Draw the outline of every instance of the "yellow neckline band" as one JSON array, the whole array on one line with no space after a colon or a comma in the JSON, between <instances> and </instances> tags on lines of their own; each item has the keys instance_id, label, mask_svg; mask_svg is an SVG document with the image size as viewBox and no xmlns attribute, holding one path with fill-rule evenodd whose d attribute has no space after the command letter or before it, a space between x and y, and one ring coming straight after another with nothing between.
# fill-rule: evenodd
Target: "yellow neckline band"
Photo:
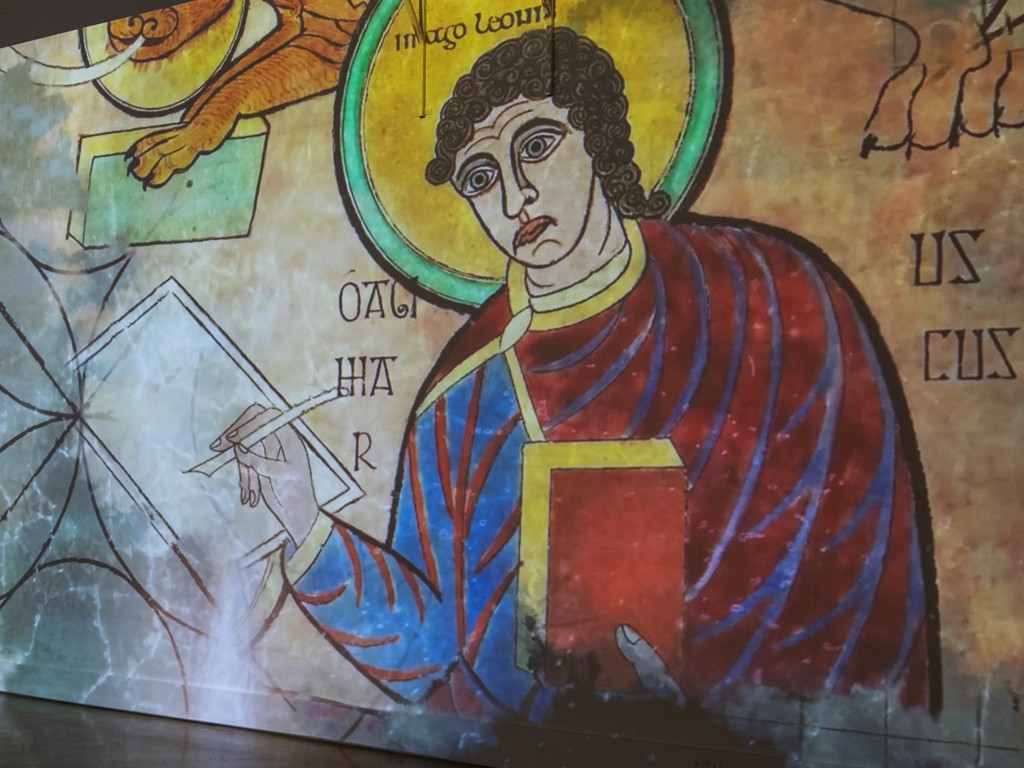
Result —
<instances>
[{"instance_id":1,"label":"yellow neckline band","mask_svg":"<svg viewBox=\"0 0 1024 768\"><path fill-rule=\"evenodd\" d=\"M510 260L507 273L508 296L512 314L517 315L529 306L534 311L530 331L549 330L573 325L597 314L614 305L628 294L638 283L646 263L647 255L639 228L634 220L622 220L627 241L626 246L595 272L573 286L539 297L530 296L526 287L526 269L519 263Z\"/></svg>"}]
</instances>

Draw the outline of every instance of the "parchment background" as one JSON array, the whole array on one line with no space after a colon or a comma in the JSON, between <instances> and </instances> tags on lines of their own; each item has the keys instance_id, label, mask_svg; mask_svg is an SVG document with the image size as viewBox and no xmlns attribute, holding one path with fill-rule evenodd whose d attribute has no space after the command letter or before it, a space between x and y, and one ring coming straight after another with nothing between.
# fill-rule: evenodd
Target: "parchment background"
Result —
<instances>
[{"instance_id":1,"label":"parchment background","mask_svg":"<svg viewBox=\"0 0 1024 768\"><path fill-rule=\"evenodd\" d=\"M977 328L1020 324L1024 266L1018 252L1024 226L1018 213L1024 201L1018 158L1024 148L1024 131L964 141L956 149L857 156L865 122L882 81L892 72L893 27L818 0L738 0L729 4L734 54L732 106L716 165L692 211L769 223L795 232L819 245L852 280L870 307L896 363L908 399L925 469L935 534L948 714L936 728L958 739L973 728L976 702L984 694L1003 745L1023 747L1016 691L1024 689L1024 535L1018 443L1024 431L1020 380L924 382L922 333L928 328ZM343 512L347 519L375 535L384 536L400 442L413 397L443 345L465 318L420 300L417 319L371 319L348 325L338 314L338 292L344 282L387 278L367 255L344 214L335 179L332 140L333 98L327 95L274 113L254 224L248 239L140 247L103 317L113 320L171 275L187 288L287 398L296 400L333 384L336 356L397 354L394 397L330 403L307 416L307 424L351 468L354 431L372 432L374 469L362 468L356 476L367 497ZM9 229L23 242L80 267L83 258L66 238L67 207L49 208L44 202L52 168L73 166L74 157L47 155L48 148L75 146L80 135L147 125L111 107L91 85L60 90L69 114L16 174L35 189L32 205L0 212ZM300 617L285 614L265 648L289 686L316 685L319 695L376 706L383 703L372 688L352 675ZM912 233L945 229L985 229L975 251L980 284L914 287ZM64 35L24 47L48 61L75 65L75 36ZM293 715L274 715L259 724L331 735L331 725L299 724ZM248 41L270 28L271 10L257 1L249 17ZM1009 356L1024 367L1024 342L1016 336L1006 345ZM1009 764L1018 758L1003 750L984 764ZM96 306L84 302L75 321L86 323Z\"/></svg>"}]
</instances>

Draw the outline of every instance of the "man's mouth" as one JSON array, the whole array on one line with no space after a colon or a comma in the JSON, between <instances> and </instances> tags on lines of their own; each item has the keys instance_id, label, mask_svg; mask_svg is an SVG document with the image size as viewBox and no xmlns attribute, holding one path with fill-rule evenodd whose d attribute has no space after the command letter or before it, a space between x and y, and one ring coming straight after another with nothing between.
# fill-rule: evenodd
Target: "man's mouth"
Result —
<instances>
[{"instance_id":1,"label":"man's mouth","mask_svg":"<svg viewBox=\"0 0 1024 768\"><path fill-rule=\"evenodd\" d=\"M542 215L529 220L518 229L514 237L513 244L514 250L517 250L523 246L535 242L547 228L556 224L556 220L552 217L546 215Z\"/></svg>"}]
</instances>

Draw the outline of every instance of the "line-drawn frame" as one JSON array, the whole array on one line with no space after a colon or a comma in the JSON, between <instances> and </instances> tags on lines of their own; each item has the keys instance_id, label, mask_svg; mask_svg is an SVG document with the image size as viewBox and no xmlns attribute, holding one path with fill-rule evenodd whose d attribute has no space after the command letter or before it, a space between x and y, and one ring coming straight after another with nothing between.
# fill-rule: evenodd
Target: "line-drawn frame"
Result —
<instances>
[{"instance_id":1,"label":"line-drawn frame","mask_svg":"<svg viewBox=\"0 0 1024 768\"><path fill-rule=\"evenodd\" d=\"M104 330L70 359L68 364L80 370L118 337L166 300L177 301L245 375L270 405L284 411L292 406L197 301L174 277L170 277ZM364 493L349 471L300 418L291 423L299 434L308 450L325 464L328 469L347 487L345 491L325 501L317 503L320 509L331 516L337 516L342 509L362 497ZM135 502L146 509L145 501L136 498L132 488L125 487Z\"/></svg>"}]
</instances>

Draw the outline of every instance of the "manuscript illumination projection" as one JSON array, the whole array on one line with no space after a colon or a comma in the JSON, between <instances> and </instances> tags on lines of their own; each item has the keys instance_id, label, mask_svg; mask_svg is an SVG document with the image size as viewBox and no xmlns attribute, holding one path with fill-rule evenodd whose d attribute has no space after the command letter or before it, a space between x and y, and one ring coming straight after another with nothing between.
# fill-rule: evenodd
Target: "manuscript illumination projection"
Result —
<instances>
[{"instance_id":1,"label":"manuscript illumination projection","mask_svg":"<svg viewBox=\"0 0 1024 768\"><path fill-rule=\"evenodd\" d=\"M1021 0L630 0L378 0L200 0L0 51L0 688L9 692L331 739L489 765L1015 766L1024 758L1024 528L1021 524L1020 259L1024 90Z\"/></svg>"}]
</instances>

